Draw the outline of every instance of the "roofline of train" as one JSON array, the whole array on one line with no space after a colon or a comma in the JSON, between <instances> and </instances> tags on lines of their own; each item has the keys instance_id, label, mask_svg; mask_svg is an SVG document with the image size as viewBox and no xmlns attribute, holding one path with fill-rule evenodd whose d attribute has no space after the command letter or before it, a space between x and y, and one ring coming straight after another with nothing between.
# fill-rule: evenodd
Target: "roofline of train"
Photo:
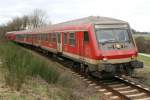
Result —
<instances>
[{"instance_id":1,"label":"roofline of train","mask_svg":"<svg viewBox=\"0 0 150 100\"><path fill-rule=\"evenodd\" d=\"M120 25L124 24L128 24L129 26L128 22L127 22L117 19L107 17L95 16L88 16L90 17L86 17L73 20L64 22L51 25L47 26L40 27L32 29L25 30L15 31L7 32L7 34L35 34L48 33L54 31L58 31L62 32L64 30L72 31L73 29L73 31L80 30L88 30L89 27L93 25L93 26L96 25L112 25L116 24L114 25L122 24Z\"/></svg>"}]
</instances>

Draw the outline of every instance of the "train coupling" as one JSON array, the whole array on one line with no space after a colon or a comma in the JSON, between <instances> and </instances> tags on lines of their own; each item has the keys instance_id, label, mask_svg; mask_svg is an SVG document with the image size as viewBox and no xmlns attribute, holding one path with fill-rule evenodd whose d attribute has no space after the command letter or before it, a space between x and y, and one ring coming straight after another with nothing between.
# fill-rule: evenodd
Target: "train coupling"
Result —
<instances>
[{"instance_id":1,"label":"train coupling","mask_svg":"<svg viewBox=\"0 0 150 100\"><path fill-rule=\"evenodd\" d=\"M143 68L144 66L143 62L139 61L135 60L137 61L132 61L131 64L132 67L135 68Z\"/></svg>"}]
</instances>

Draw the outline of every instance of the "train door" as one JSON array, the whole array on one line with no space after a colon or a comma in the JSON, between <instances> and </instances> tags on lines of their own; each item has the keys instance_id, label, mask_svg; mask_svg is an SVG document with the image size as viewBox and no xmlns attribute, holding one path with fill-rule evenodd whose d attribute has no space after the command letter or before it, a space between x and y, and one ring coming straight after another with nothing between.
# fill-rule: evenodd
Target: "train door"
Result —
<instances>
[{"instance_id":1,"label":"train door","mask_svg":"<svg viewBox=\"0 0 150 100\"><path fill-rule=\"evenodd\" d=\"M78 42L77 45L78 43L78 50L79 58L81 62L84 61L84 56L83 58L84 54L84 53L83 49L84 51L83 45L83 32L78 32L78 37L77 35L78 39L77 38Z\"/></svg>"},{"instance_id":2,"label":"train door","mask_svg":"<svg viewBox=\"0 0 150 100\"><path fill-rule=\"evenodd\" d=\"M57 50L58 52L62 52L62 34L61 33L57 33Z\"/></svg>"},{"instance_id":3,"label":"train door","mask_svg":"<svg viewBox=\"0 0 150 100\"><path fill-rule=\"evenodd\" d=\"M82 42L81 53L82 58L83 56L82 60L85 61L86 59L84 58L88 58L90 55L90 51L89 42L89 38L88 33L89 32L85 31L83 32L82 33L82 40L81 44Z\"/></svg>"}]
</instances>

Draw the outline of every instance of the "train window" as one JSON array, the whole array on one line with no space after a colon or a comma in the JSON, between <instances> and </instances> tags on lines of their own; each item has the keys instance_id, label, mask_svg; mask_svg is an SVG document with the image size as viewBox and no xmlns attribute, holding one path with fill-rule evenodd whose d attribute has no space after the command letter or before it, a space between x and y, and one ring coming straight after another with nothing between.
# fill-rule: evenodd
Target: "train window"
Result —
<instances>
[{"instance_id":1,"label":"train window","mask_svg":"<svg viewBox=\"0 0 150 100\"><path fill-rule=\"evenodd\" d=\"M75 44L75 33L71 33L69 34L70 38L69 36L69 41L70 45L74 46Z\"/></svg>"},{"instance_id":2,"label":"train window","mask_svg":"<svg viewBox=\"0 0 150 100\"><path fill-rule=\"evenodd\" d=\"M46 34L46 41L48 41L48 34Z\"/></svg>"},{"instance_id":3,"label":"train window","mask_svg":"<svg viewBox=\"0 0 150 100\"><path fill-rule=\"evenodd\" d=\"M25 40L26 38L26 33L24 36Z\"/></svg>"},{"instance_id":4,"label":"train window","mask_svg":"<svg viewBox=\"0 0 150 100\"><path fill-rule=\"evenodd\" d=\"M57 42L60 43L61 43L61 33L57 33Z\"/></svg>"},{"instance_id":5,"label":"train window","mask_svg":"<svg viewBox=\"0 0 150 100\"><path fill-rule=\"evenodd\" d=\"M34 36L34 41L37 37L37 35L36 34L32 35Z\"/></svg>"},{"instance_id":6,"label":"train window","mask_svg":"<svg viewBox=\"0 0 150 100\"><path fill-rule=\"evenodd\" d=\"M28 39L28 34L26 34L26 39Z\"/></svg>"},{"instance_id":7,"label":"train window","mask_svg":"<svg viewBox=\"0 0 150 100\"><path fill-rule=\"evenodd\" d=\"M52 33L50 33L50 42L52 42Z\"/></svg>"},{"instance_id":8,"label":"train window","mask_svg":"<svg viewBox=\"0 0 150 100\"><path fill-rule=\"evenodd\" d=\"M28 38L29 40L30 36L28 33Z\"/></svg>"},{"instance_id":9,"label":"train window","mask_svg":"<svg viewBox=\"0 0 150 100\"><path fill-rule=\"evenodd\" d=\"M28 39L30 39L30 34L28 34Z\"/></svg>"},{"instance_id":10,"label":"train window","mask_svg":"<svg viewBox=\"0 0 150 100\"><path fill-rule=\"evenodd\" d=\"M52 41L55 42L56 42L56 33L54 33L50 36L52 36Z\"/></svg>"},{"instance_id":11,"label":"train window","mask_svg":"<svg viewBox=\"0 0 150 100\"><path fill-rule=\"evenodd\" d=\"M36 39L36 34L33 34L33 39Z\"/></svg>"},{"instance_id":12,"label":"train window","mask_svg":"<svg viewBox=\"0 0 150 100\"><path fill-rule=\"evenodd\" d=\"M36 36L32 35L32 39L34 39L34 37Z\"/></svg>"},{"instance_id":13,"label":"train window","mask_svg":"<svg viewBox=\"0 0 150 100\"><path fill-rule=\"evenodd\" d=\"M22 40L24 38L24 34L22 34L21 37Z\"/></svg>"},{"instance_id":14,"label":"train window","mask_svg":"<svg viewBox=\"0 0 150 100\"><path fill-rule=\"evenodd\" d=\"M46 41L47 39L47 34L43 34L43 40Z\"/></svg>"},{"instance_id":15,"label":"train window","mask_svg":"<svg viewBox=\"0 0 150 100\"><path fill-rule=\"evenodd\" d=\"M45 34L41 34L42 36L42 40L45 40Z\"/></svg>"},{"instance_id":16,"label":"train window","mask_svg":"<svg viewBox=\"0 0 150 100\"><path fill-rule=\"evenodd\" d=\"M32 33L30 36L30 39L32 39Z\"/></svg>"},{"instance_id":17,"label":"train window","mask_svg":"<svg viewBox=\"0 0 150 100\"><path fill-rule=\"evenodd\" d=\"M45 40L45 34L42 34L42 40Z\"/></svg>"},{"instance_id":18,"label":"train window","mask_svg":"<svg viewBox=\"0 0 150 100\"><path fill-rule=\"evenodd\" d=\"M87 31L84 31L84 42L89 42L89 36Z\"/></svg>"},{"instance_id":19,"label":"train window","mask_svg":"<svg viewBox=\"0 0 150 100\"><path fill-rule=\"evenodd\" d=\"M30 35L28 35L28 39L30 39Z\"/></svg>"},{"instance_id":20,"label":"train window","mask_svg":"<svg viewBox=\"0 0 150 100\"><path fill-rule=\"evenodd\" d=\"M41 39L44 40L45 40L45 34L42 33L41 35Z\"/></svg>"},{"instance_id":21,"label":"train window","mask_svg":"<svg viewBox=\"0 0 150 100\"><path fill-rule=\"evenodd\" d=\"M37 34L37 40L40 40L40 34Z\"/></svg>"},{"instance_id":22,"label":"train window","mask_svg":"<svg viewBox=\"0 0 150 100\"><path fill-rule=\"evenodd\" d=\"M18 35L16 35L17 40L18 39Z\"/></svg>"},{"instance_id":23,"label":"train window","mask_svg":"<svg viewBox=\"0 0 150 100\"><path fill-rule=\"evenodd\" d=\"M45 34L45 41L47 41L47 34Z\"/></svg>"},{"instance_id":24,"label":"train window","mask_svg":"<svg viewBox=\"0 0 150 100\"><path fill-rule=\"evenodd\" d=\"M38 35L40 41L41 40L42 40L41 34Z\"/></svg>"},{"instance_id":25,"label":"train window","mask_svg":"<svg viewBox=\"0 0 150 100\"><path fill-rule=\"evenodd\" d=\"M28 33L26 37L27 37L28 40L29 37Z\"/></svg>"},{"instance_id":26,"label":"train window","mask_svg":"<svg viewBox=\"0 0 150 100\"><path fill-rule=\"evenodd\" d=\"M40 40L43 40L43 38L42 34L38 34L40 35Z\"/></svg>"},{"instance_id":27,"label":"train window","mask_svg":"<svg viewBox=\"0 0 150 100\"><path fill-rule=\"evenodd\" d=\"M67 33L64 33L64 44L67 44Z\"/></svg>"}]
</instances>

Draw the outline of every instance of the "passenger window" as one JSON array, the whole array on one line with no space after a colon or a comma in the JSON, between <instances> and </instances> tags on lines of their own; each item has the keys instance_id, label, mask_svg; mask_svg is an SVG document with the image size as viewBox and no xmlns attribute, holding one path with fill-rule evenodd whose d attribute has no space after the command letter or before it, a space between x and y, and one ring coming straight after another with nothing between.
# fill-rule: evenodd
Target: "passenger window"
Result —
<instances>
[{"instance_id":1,"label":"passenger window","mask_svg":"<svg viewBox=\"0 0 150 100\"><path fill-rule=\"evenodd\" d=\"M45 40L45 34L42 33L41 36L42 34L42 40Z\"/></svg>"},{"instance_id":2,"label":"passenger window","mask_svg":"<svg viewBox=\"0 0 150 100\"><path fill-rule=\"evenodd\" d=\"M67 44L67 33L64 33L64 44Z\"/></svg>"},{"instance_id":3,"label":"passenger window","mask_svg":"<svg viewBox=\"0 0 150 100\"><path fill-rule=\"evenodd\" d=\"M46 40L47 42L49 38L49 34L46 34Z\"/></svg>"},{"instance_id":4,"label":"passenger window","mask_svg":"<svg viewBox=\"0 0 150 100\"><path fill-rule=\"evenodd\" d=\"M46 36L45 35L47 34L43 34L43 39L45 42L46 38L45 39Z\"/></svg>"},{"instance_id":5,"label":"passenger window","mask_svg":"<svg viewBox=\"0 0 150 100\"><path fill-rule=\"evenodd\" d=\"M49 35L45 34L44 40L47 41L48 37L48 36Z\"/></svg>"},{"instance_id":6,"label":"passenger window","mask_svg":"<svg viewBox=\"0 0 150 100\"><path fill-rule=\"evenodd\" d=\"M37 36L38 40L41 40L41 37L39 33Z\"/></svg>"},{"instance_id":7,"label":"passenger window","mask_svg":"<svg viewBox=\"0 0 150 100\"><path fill-rule=\"evenodd\" d=\"M43 34L40 34L41 40L43 40Z\"/></svg>"},{"instance_id":8,"label":"passenger window","mask_svg":"<svg viewBox=\"0 0 150 100\"><path fill-rule=\"evenodd\" d=\"M30 39L30 33L28 36L28 39Z\"/></svg>"},{"instance_id":9,"label":"passenger window","mask_svg":"<svg viewBox=\"0 0 150 100\"><path fill-rule=\"evenodd\" d=\"M84 31L84 42L89 42L89 36L87 31Z\"/></svg>"},{"instance_id":10,"label":"passenger window","mask_svg":"<svg viewBox=\"0 0 150 100\"><path fill-rule=\"evenodd\" d=\"M70 45L75 46L75 33L71 33L69 34L70 38L69 36L69 41Z\"/></svg>"},{"instance_id":11,"label":"passenger window","mask_svg":"<svg viewBox=\"0 0 150 100\"><path fill-rule=\"evenodd\" d=\"M61 33L57 33L57 42L60 43L61 43Z\"/></svg>"},{"instance_id":12,"label":"passenger window","mask_svg":"<svg viewBox=\"0 0 150 100\"><path fill-rule=\"evenodd\" d=\"M50 42L52 42L52 35L54 34L50 33Z\"/></svg>"},{"instance_id":13,"label":"passenger window","mask_svg":"<svg viewBox=\"0 0 150 100\"><path fill-rule=\"evenodd\" d=\"M55 42L56 42L56 33L54 33L50 36L52 36L52 41Z\"/></svg>"}]
</instances>

